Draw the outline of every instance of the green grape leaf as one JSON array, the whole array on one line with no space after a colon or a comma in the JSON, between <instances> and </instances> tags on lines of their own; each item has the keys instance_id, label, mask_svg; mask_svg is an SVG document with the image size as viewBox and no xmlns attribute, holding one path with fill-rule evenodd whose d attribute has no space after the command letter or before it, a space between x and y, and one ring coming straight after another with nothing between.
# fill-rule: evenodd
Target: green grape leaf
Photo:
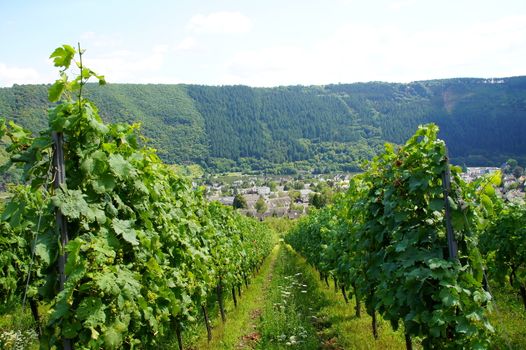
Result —
<instances>
[{"instance_id":1,"label":"green grape leaf","mask_svg":"<svg viewBox=\"0 0 526 350\"><path fill-rule=\"evenodd\" d=\"M496 193L494 188L493 185L489 184L487 184L484 188L484 192L487 196L492 197L494 197Z\"/></svg>"},{"instance_id":2,"label":"green grape leaf","mask_svg":"<svg viewBox=\"0 0 526 350\"><path fill-rule=\"evenodd\" d=\"M75 338L80 330L82 329L82 325L77 321L73 321L75 322L66 322L62 329L62 334L67 338L71 338L69 339Z\"/></svg>"},{"instance_id":3,"label":"green grape leaf","mask_svg":"<svg viewBox=\"0 0 526 350\"><path fill-rule=\"evenodd\" d=\"M86 217L88 221L88 222L92 222L96 221L97 223L101 225L105 223L106 219L106 217L105 212L96 206L92 205L90 205L86 213Z\"/></svg>"},{"instance_id":4,"label":"green grape leaf","mask_svg":"<svg viewBox=\"0 0 526 350\"><path fill-rule=\"evenodd\" d=\"M99 194L102 194L110 192L115 188L116 184L115 178L110 174L106 173L107 174L103 174L96 178L91 181L91 184L94 191Z\"/></svg>"},{"instance_id":5,"label":"green grape leaf","mask_svg":"<svg viewBox=\"0 0 526 350\"><path fill-rule=\"evenodd\" d=\"M69 305L65 300L65 291L61 291L57 297L57 302L52 310L49 320L51 322L53 322L60 319L67 315L70 311L70 307Z\"/></svg>"},{"instance_id":6,"label":"green grape leaf","mask_svg":"<svg viewBox=\"0 0 526 350\"><path fill-rule=\"evenodd\" d=\"M96 284L100 289L102 291L105 293L112 295L119 295L120 291L120 289L117 283L116 284L115 275L112 273L104 273L102 274L98 274L94 279Z\"/></svg>"},{"instance_id":7,"label":"green grape leaf","mask_svg":"<svg viewBox=\"0 0 526 350\"><path fill-rule=\"evenodd\" d=\"M71 46L66 44L59 47L55 49L55 50L50 56L53 60L55 67L61 67L65 69L69 68L70 64L73 59L75 54L76 54L76 50Z\"/></svg>"},{"instance_id":8,"label":"green grape leaf","mask_svg":"<svg viewBox=\"0 0 526 350\"><path fill-rule=\"evenodd\" d=\"M84 174L89 175L90 175L94 172L95 166L95 162L93 158L91 157L90 157L83 160L80 165L80 168Z\"/></svg>"},{"instance_id":9,"label":"green grape leaf","mask_svg":"<svg viewBox=\"0 0 526 350\"><path fill-rule=\"evenodd\" d=\"M104 311L106 308L106 306L102 304L101 298L91 297L87 297L82 300L79 305L76 311L76 315L79 320L84 321L84 325L88 327L94 327L105 324L106 319L106 315Z\"/></svg>"},{"instance_id":10,"label":"green grape leaf","mask_svg":"<svg viewBox=\"0 0 526 350\"><path fill-rule=\"evenodd\" d=\"M459 301L457 297L453 295L452 291L448 288L444 288L440 291L439 296L443 304L447 307L451 307L459 305Z\"/></svg>"},{"instance_id":11,"label":"green grape leaf","mask_svg":"<svg viewBox=\"0 0 526 350\"><path fill-rule=\"evenodd\" d=\"M433 269L443 268L447 268L451 265L450 264L449 262L442 259L434 258L428 260L428 265L430 269L435 270Z\"/></svg>"},{"instance_id":12,"label":"green grape leaf","mask_svg":"<svg viewBox=\"0 0 526 350\"><path fill-rule=\"evenodd\" d=\"M162 276L162 270L161 268L155 259L153 258L154 257L150 258L146 265L149 270L155 275L159 277Z\"/></svg>"},{"instance_id":13,"label":"green grape leaf","mask_svg":"<svg viewBox=\"0 0 526 350\"><path fill-rule=\"evenodd\" d=\"M109 159L109 165L113 172L117 177L122 179L134 174L134 169L132 165L119 154L110 154Z\"/></svg>"},{"instance_id":14,"label":"green grape leaf","mask_svg":"<svg viewBox=\"0 0 526 350\"><path fill-rule=\"evenodd\" d=\"M124 240L128 242L133 245L138 245L139 243L137 239L136 231L131 227L131 222L127 220L122 220L115 218L112 221L112 226L116 234L122 236Z\"/></svg>"},{"instance_id":15,"label":"green grape leaf","mask_svg":"<svg viewBox=\"0 0 526 350\"><path fill-rule=\"evenodd\" d=\"M79 254L82 246L84 243L81 238L78 237L73 240L69 241L66 247L66 249L68 253L68 257L65 268L66 274L71 274L71 272L78 266L76 266L81 258Z\"/></svg>"},{"instance_id":16,"label":"green grape leaf","mask_svg":"<svg viewBox=\"0 0 526 350\"><path fill-rule=\"evenodd\" d=\"M118 331L115 327L111 326L105 331L104 336L104 345L106 349L117 349L121 347L122 341L122 333Z\"/></svg>"},{"instance_id":17,"label":"green grape leaf","mask_svg":"<svg viewBox=\"0 0 526 350\"><path fill-rule=\"evenodd\" d=\"M80 215L84 215L88 212L89 208L88 204L85 199L85 195L79 190L71 190L63 188L57 195L52 198L53 204L58 207L64 216L74 219L78 219L82 216Z\"/></svg>"},{"instance_id":18,"label":"green grape leaf","mask_svg":"<svg viewBox=\"0 0 526 350\"><path fill-rule=\"evenodd\" d=\"M57 102L62 96L66 88L66 82L62 80L58 80L49 88L48 93L48 98L50 102Z\"/></svg>"},{"instance_id":19,"label":"green grape leaf","mask_svg":"<svg viewBox=\"0 0 526 350\"><path fill-rule=\"evenodd\" d=\"M57 239L53 233L45 233L47 234L42 234L38 236L36 241L35 248L35 255L39 257L46 265L50 265L54 259L58 246Z\"/></svg>"},{"instance_id":20,"label":"green grape leaf","mask_svg":"<svg viewBox=\"0 0 526 350\"><path fill-rule=\"evenodd\" d=\"M440 199L436 198L434 199L432 199L429 204L430 209L434 211L440 211L444 209L444 204L445 206L444 199Z\"/></svg>"},{"instance_id":21,"label":"green grape leaf","mask_svg":"<svg viewBox=\"0 0 526 350\"><path fill-rule=\"evenodd\" d=\"M482 194L481 193L480 198L481 203L486 210L490 213L493 213L493 203L491 199L488 195L484 194Z\"/></svg>"}]
</instances>

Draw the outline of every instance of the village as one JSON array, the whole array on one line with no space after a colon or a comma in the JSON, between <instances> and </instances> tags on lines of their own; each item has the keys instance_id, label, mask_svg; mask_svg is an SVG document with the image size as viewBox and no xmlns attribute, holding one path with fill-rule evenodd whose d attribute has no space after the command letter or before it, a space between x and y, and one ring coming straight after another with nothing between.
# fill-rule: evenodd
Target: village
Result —
<instances>
[{"instance_id":1,"label":"village","mask_svg":"<svg viewBox=\"0 0 526 350\"><path fill-rule=\"evenodd\" d=\"M319 208L330 202L335 194L348 188L349 180L354 174L331 174L284 176L256 176L237 174L209 176L204 183L208 200L213 201L218 201L228 206L232 206L245 215L263 219L270 216L279 217L297 218L308 213L310 207ZM512 161L510 165L506 163L501 167L466 167L461 175L462 179L467 182L471 182L483 176L501 170L502 176L500 190L502 196L511 202L524 202L525 195L524 188L526 177L523 169Z\"/></svg>"},{"instance_id":2,"label":"village","mask_svg":"<svg viewBox=\"0 0 526 350\"><path fill-rule=\"evenodd\" d=\"M329 202L336 192L347 190L351 174L321 175L306 177L300 175L293 177L283 176L279 177L238 175L229 179L218 177L212 179L206 184L207 198L212 201L218 201L224 204L237 208L241 213L262 219L269 216L295 218L307 213L311 205L318 208Z\"/></svg>"}]
</instances>

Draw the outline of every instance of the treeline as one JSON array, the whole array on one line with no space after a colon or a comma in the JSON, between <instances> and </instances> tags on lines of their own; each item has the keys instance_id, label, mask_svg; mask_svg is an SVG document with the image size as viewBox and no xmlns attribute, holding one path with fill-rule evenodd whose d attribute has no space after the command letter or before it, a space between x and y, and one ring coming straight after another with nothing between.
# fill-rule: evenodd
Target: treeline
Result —
<instances>
[{"instance_id":1,"label":"treeline","mask_svg":"<svg viewBox=\"0 0 526 350\"><path fill-rule=\"evenodd\" d=\"M475 166L500 164L510 157L525 163L526 140L522 136L526 131L526 76L494 80L474 79L454 79L416 82L407 84L385 83L378 82L319 86L294 86L270 88L252 88L245 86L157 85L111 84L100 90L87 85L87 95L99 106L101 117L109 122L140 122L150 145L156 148L164 161L172 163L197 163L211 171L228 171L235 170L289 173L301 170L319 172L359 170L362 160L371 158L380 151L384 142L402 143L418 125L434 121L441 129L441 136L447 143L454 163ZM0 114L34 131L46 125L48 104L45 85L16 85L11 88L0 88Z\"/></svg>"}]
</instances>

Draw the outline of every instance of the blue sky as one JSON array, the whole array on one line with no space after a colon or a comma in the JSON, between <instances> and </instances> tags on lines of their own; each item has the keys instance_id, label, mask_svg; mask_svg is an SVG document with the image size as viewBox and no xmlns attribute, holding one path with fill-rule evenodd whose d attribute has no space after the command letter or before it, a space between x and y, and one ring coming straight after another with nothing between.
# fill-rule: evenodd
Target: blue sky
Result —
<instances>
[{"instance_id":1,"label":"blue sky","mask_svg":"<svg viewBox=\"0 0 526 350\"><path fill-rule=\"evenodd\" d=\"M53 81L57 74L48 57L55 47L65 43L75 45L78 41L86 51L84 62L99 73L106 75L109 82L132 83L194 83L212 85L243 84L253 86L302 85L372 81L408 82L418 80L458 77L481 77L485 78L526 75L526 1L448 0L263 0L188 0L156 1L118 0L18 1L0 0L0 86L31 83L47 83Z\"/></svg>"}]
</instances>

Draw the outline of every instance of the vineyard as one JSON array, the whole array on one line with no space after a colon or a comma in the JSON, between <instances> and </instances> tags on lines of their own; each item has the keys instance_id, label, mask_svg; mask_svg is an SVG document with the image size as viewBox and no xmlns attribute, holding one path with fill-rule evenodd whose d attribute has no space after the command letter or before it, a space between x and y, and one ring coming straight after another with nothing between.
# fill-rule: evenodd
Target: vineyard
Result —
<instances>
[{"instance_id":1,"label":"vineyard","mask_svg":"<svg viewBox=\"0 0 526 350\"><path fill-rule=\"evenodd\" d=\"M363 173L352 178L348 192L339 194L334 202L284 227L274 224L285 238L279 245L271 225L240 215L234 209L206 200L203 191L162 162L140 133L140 125L104 124L95 105L83 96L83 88L90 78L104 85L106 79L82 64L83 51L64 44L50 55L61 76L49 89L49 100L55 104L49 111L48 127L36 136L18 125L1 121L0 134L10 158L3 170L16 169L22 174L23 183L11 187L0 217L0 294L3 314L10 315L30 308L32 323L41 349L139 349L190 348L329 349L360 348L345 342L344 330L327 337L323 331L329 328L317 312L343 300L347 320L370 320L371 338L378 348L390 347L401 340L406 349L458 349L517 348L517 342L506 338L492 316L497 306L491 288L505 286L526 305L526 207L503 201L495 189L502 177L498 172L468 184L460 178L461 168L449 165L446 144L437 138L438 128L432 124L423 126L402 146L385 145L385 152L368 163ZM218 321L248 334L218 335ZM13 343L0 338L0 345L5 348L21 348L16 334ZM339 294L322 290L331 283ZM78 68L78 75L71 79L68 74ZM383 324L388 323L393 330L387 332ZM324 317L339 311L332 309Z\"/></svg>"},{"instance_id":2,"label":"vineyard","mask_svg":"<svg viewBox=\"0 0 526 350\"><path fill-rule=\"evenodd\" d=\"M356 300L356 315L360 316L362 303L372 318L372 335L378 337L376 314L389 321L393 329L403 328L407 349L412 349L412 338L416 337L425 349L484 349L489 347L495 330L487 317L493 305L488 278L500 284L508 283L519 291L526 309L526 294L524 289L526 261L525 256L524 209L511 204L505 204L496 194L494 185L499 185L500 173L490 175L468 185L459 178L461 169L448 164L447 150L443 141L437 139L438 128L434 125L422 126L399 150L387 144L385 152L370 163L364 173L352 179L349 191L332 205L303 218L287 237L287 241L315 267L323 278L331 277L340 288L345 299L352 295ZM504 344L492 344L501 348Z\"/></svg>"},{"instance_id":3,"label":"vineyard","mask_svg":"<svg viewBox=\"0 0 526 350\"><path fill-rule=\"evenodd\" d=\"M1 126L2 134L10 139L9 151L13 165L22 167L26 184L17 186L2 213L2 235L0 243L1 298L4 304L16 300L30 305L39 328L41 348L70 348L74 347L99 348L146 348L162 346L161 341L172 332L176 332L181 347L181 334L200 312L206 313L207 298L216 293L220 304L225 291L235 293L261 263L273 247L271 230L218 204L208 204L199 190L195 191L189 181L177 175L155 155L154 150L142 147L137 125L107 125L102 122L94 105L82 96L82 87L91 76L103 84L105 79L82 65L82 54L66 44L53 53L55 65L61 68L61 77L49 90L49 100L62 102L49 111L49 128L33 139L29 132L13 124ZM69 82L66 72L78 52L79 76ZM44 323L40 323L39 304L45 304L49 309Z\"/></svg>"}]
</instances>

